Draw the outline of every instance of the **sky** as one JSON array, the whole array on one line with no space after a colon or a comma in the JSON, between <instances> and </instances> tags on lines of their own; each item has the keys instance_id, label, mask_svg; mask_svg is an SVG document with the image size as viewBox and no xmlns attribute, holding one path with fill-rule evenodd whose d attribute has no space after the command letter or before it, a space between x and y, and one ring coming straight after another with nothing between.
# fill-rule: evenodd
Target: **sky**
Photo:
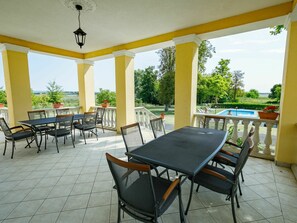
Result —
<instances>
[{"instance_id":1,"label":"sky","mask_svg":"<svg viewBox=\"0 0 297 223\"><path fill-rule=\"evenodd\" d=\"M268 28L260 30L223 37L209 40L216 50L216 52L206 65L207 73L211 73L221 58L231 60L230 65L231 71L240 70L245 73L244 78L244 90L256 89L261 93L265 93L269 92L273 85L282 82L284 57L286 37L286 31L276 36L271 36ZM75 61L58 57L29 52L28 56L31 88L36 91L44 91L49 81L55 81L62 86L65 91L78 91L78 85L76 65ZM115 91L115 81L114 58L96 61L94 66L95 80L95 92L101 88ZM156 51L135 54L135 69L143 69L149 66L155 66L156 69L159 64L159 58ZM0 53L0 86L5 87L3 70L2 57Z\"/></svg>"}]
</instances>

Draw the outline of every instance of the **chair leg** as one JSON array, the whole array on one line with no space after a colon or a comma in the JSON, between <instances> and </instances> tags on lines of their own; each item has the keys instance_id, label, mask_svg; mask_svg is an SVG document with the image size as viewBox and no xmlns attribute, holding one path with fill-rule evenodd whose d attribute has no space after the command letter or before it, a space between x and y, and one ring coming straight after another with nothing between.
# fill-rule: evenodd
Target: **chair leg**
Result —
<instances>
[{"instance_id":1,"label":"chair leg","mask_svg":"<svg viewBox=\"0 0 297 223\"><path fill-rule=\"evenodd\" d=\"M59 154L58 142L58 138L56 136L55 138L57 151Z\"/></svg>"},{"instance_id":2,"label":"chair leg","mask_svg":"<svg viewBox=\"0 0 297 223\"><path fill-rule=\"evenodd\" d=\"M6 152L7 144L7 140L5 140L5 145L3 155L4 156Z\"/></svg>"},{"instance_id":3,"label":"chair leg","mask_svg":"<svg viewBox=\"0 0 297 223\"><path fill-rule=\"evenodd\" d=\"M180 217L180 221L181 223L185 222L184 210L182 201L181 192L181 188L179 184L178 192L179 206Z\"/></svg>"},{"instance_id":4,"label":"chair leg","mask_svg":"<svg viewBox=\"0 0 297 223\"><path fill-rule=\"evenodd\" d=\"M73 146L73 148L75 148L74 139L72 133L71 134L71 138Z\"/></svg>"},{"instance_id":5,"label":"chair leg","mask_svg":"<svg viewBox=\"0 0 297 223\"><path fill-rule=\"evenodd\" d=\"M75 140L75 127L73 131L74 137L74 142Z\"/></svg>"},{"instance_id":6,"label":"chair leg","mask_svg":"<svg viewBox=\"0 0 297 223\"><path fill-rule=\"evenodd\" d=\"M48 133L47 135L45 132L45 146L44 150L46 150L47 146Z\"/></svg>"},{"instance_id":7,"label":"chair leg","mask_svg":"<svg viewBox=\"0 0 297 223\"><path fill-rule=\"evenodd\" d=\"M120 223L121 217L120 218L121 211L120 204L120 200L118 203L118 210L117 223Z\"/></svg>"},{"instance_id":8,"label":"chair leg","mask_svg":"<svg viewBox=\"0 0 297 223\"><path fill-rule=\"evenodd\" d=\"M104 130L103 123L102 125L102 129L103 133L105 133Z\"/></svg>"},{"instance_id":9,"label":"chair leg","mask_svg":"<svg viewBox=\"0 0 297 223\"><path fill-rule=\"evenodd\" d=\"M234 196L232 193L231 198L232 213L234 223L237 223L235 211L234 202Z\"/></svg>"},{"instance_id":10,"label":"chair leg","mask_svg":"<svg viewBox=\"0 0 297 223\"><path fill-rule=\"evenodd\" d=\"M241 170L241 174L242 182L244 182L244 179L242 171Z\"/></svg>"},{"instance_id":11,"label":"chair leg","mask_svg":"<svg viewBox=\"0 0 297 223\"><path fill-rule=\"evenodd\" d=\"M237 194L235 194L236 204L237 204L237 208L240 208L239 201L238 203L238 198Z\"/></svg>"},{"instance_id":12,"label":"chair leg","mask_svg":"<svg viewBox=\"0 0 297 223\"><path fill-rule=\"evenodd\" d=\"M96 134L95 132L97 140L98 142L98 132L96 127L95 130Z\"/></svg>"},{"instance_id":13,"label":"chair leg","mask_svg":"<svg viewBox=\"0 0 297 223\"><path fill-rule=\"evenodd\" d=\"M32 147L30 146L31 142L28 141L28 138L26 138L27 145L30 149ZM25 148L26 148L26 147L25 146Z\"/></svg>"},{"instance_id":14,"label":"chair leg","mask_svg":"<svg viewBox=\"0 0 297 223\"><path fill-rule=\"evenodd\" d=\"M12 152L11 159L13 159L15 146L15 141L13 139L12 144Z\"/></svg>"},{"instance_id":15,"label":"chair leg","mask_svg":"<svg viewBox=\"0 0 297 223\"><path fill-rule=\"evenodd\" d=\"M194 181L192 179L191 183L190 194L189 199L185 213L185 215L187 215L191 202L193 190Z\"/></svg>"},{"instance_id":16,"label":"chair leg","mask_svg":"<svg viewBox=\"0 0 297 223\"><path fill-rule=\"evenodd\" d=\"M39 153L40 149L41 143L39 144L38 142L37 135L35 132L34 137L34 138L37 148L38 148L37 153ZM32 139L31 143L33 141ZM42 138L42 135L41 136ZM30 148L31 148L31 147L30 146Z\"/></svg>"},{"instance_id":17,"label":"chair leg","mask_svg":"<svg viewBox=\"0 0 297 223\"><path fill-rule=\"evenodd\" d=\"M85 131L82 131L85 143L86 144Z\"/></svg>"},{"instance_id":18,"label":"chair leg","mask_svg":"<svg viewBox=\"0 0 297 223\"><path fill-rule=\"evenodd\" d=\"M242 192L240 182L238 179L238 187L240 195L241 196L242 196Z\"/></svg>"},{"instance_id":19,"label":"chair leg","mask_svg":"<svg viewBox=\"0 0 297 223\"><path fill-rule=\"evenodd\" d=\"M196 192L198 192L199 188L199 186L201 185L197 184Z\"/></svg>"}]
</instances>

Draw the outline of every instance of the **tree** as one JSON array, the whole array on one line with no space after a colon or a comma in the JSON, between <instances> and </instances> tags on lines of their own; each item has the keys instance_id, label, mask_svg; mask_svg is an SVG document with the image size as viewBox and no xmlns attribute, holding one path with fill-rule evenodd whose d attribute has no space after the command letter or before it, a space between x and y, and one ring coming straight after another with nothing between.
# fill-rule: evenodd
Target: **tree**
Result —
<instances>
[{"instance_id":1,"label":"tree","mask_svg":"<svg viewBox=\"0 0 297 223\"><path fill-rule=\"evenodd\" d=\"M141 99L141 95L140 94L142 89L141 88L141 81L143 77L144 73L144 70L138 69L134 71L134 78L135 94L135 98L137 99Z\"/></svg>"},{"instance_id":2,"label":"tree","mask_svg":"<svg viewBox=\"0 0 297 223\"><path fill-rule=\"evenodd\" d=\"M231 82L232 72L231 74L229 66L230 62L230 59L221 59L218 63L218 64L215 68L212 74L213 75L220 75L225 78L228 78Z\"/></svg>"},{"instance_id":3,"label":"tree","mask_svg":"<svg viewBox=\"0 0 297 223\"><path fill-rule=\"evenodd\" d=\"M246 97L251 98L259 98L259 92L255 89L251 89L250 91L246 93Z\"/></svg>"},{"instance_id":4,"label":"tree","mask_svg":"<svg viewBox=\"0 0 297 223\"><path fill-rule=\"evenodd\" d=\"M147 68L146 67L142 75L142 77L140 81L140 87L139 98L142 99L143 102L147 103L156 104L158 103L157 96L157 85L158 87L157 81L157 77L158 71L155 71L153 66L151 66Z\"/></svg>"},{"instance_id":5,"label":"tree","mask_svg":"<svg viewBox=\"0 0 297 223\"><path fill-rule=\"evenodd\" d=\"M276 35L280 34L283 30L286 30L286 27L283 25L279 25L275 26L271 28L272 30L270 32L271 35Z\"/></svg>"},{"instance_id":6,"label":"tree","mask_svg":"<svg viewBox=\"0 0 297 223\"><path fill-rule=\"evenodd\" d=\"M174 97L174 84L175 80L174 75L175 77L174 72L170 72L163 75L160 80L159 87L159 100L160 104L164 104L165 106L165 111L168 111L169 106L173 103Z\"/></svg>"},{"instance_id":7,"label":"tree","mask_svg":"<svg viewBox=\"0 0 297 223\"><path fill-rule=\"evenodd\" d=\"M51 81L49 82L48 83L47 90L48 102L51 103L61 103L64 96L63 90L62 86L58 85L55 81Z\"/></svg>"},{"instance_id":8,"label":"tree","mask_svg":"<svg viewBox=\"0 0 297 223\"><path fill-rule=\"evenodd\" d=\"M233 100L235 101L239 90L244 87L243 80L244 76L244 72L243 72L239 70L235 70L232 74L232 80L233 96Z\"/></svg>"},{"instance_id":9,"label":"tree","mask_svg":"<svg viewBox=\"0 0 297 223\"><path fill-rule=\"evenodd\" d=\"M215 49L209 41L205 40L203 40L199 46L198 57L198 72L204 74L206 69L205 64L206 64L208 59L211 58L212 58L212 54L215 53Z\"/></svg>"},{"instance_id":10,"label":"tree","mask_svg":"<svg viewBox=\"0 0 297 223\"><path fill-rule=\"evenodd\" d=\"M267 96L272 99L277 99L279 95L279 97L280 97L278 90L279 92L279 88L281 92L281 84L275 84L270 90L271 93Z\"/></svg>"},{"instance_id":11,"label":"tree","mask_svg":"<svg viewBox=\"0 0 297 223\"><path fill-rule=\"evenodd\" d=\"M2 87L0 87L0 103L7 105L5 104L7 104L7 100L6 91L2 89L4 88Z\"/></svg>"},{"instance_id":12,"label":"tree","mask_svg":"<svg viewBox=\"0 0 297 223\"><path fill-rule=\"evenodd\" d=\"M96 95L96 104L100 104L104 102L104 100L106 100L111 104L109 105L116 106L116 93L112 91L105 89L100 88L98 93Z\"/></svg>"},{"instance_id":13,"label":"tree","mask_svg":"<svg viewBox=\"0 0 297 223\"><path fill-rule=\"evenodd\" d=\"M158 68L159 68L160 76L161 76L167 73L174 73L175 71L175 47L169 47L162 49L156 52L160 57L160 64Z\"/></svg>"}]
</instances>

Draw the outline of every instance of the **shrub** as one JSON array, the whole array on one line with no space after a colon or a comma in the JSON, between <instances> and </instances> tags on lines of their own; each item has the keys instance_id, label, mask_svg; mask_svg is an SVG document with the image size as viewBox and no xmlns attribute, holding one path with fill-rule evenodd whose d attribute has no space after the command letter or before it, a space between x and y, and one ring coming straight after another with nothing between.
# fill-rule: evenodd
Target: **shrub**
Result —
<instances>
[{"instance_id":1,"label":"shrub","mask_svg":"<svg viewBox=\"0 0 297 223\"><path fill-rule=\"evenodd\" d=\"M98 93L96 95L96 104L99 105L102 103L103 103L104 100L108 100L111 106L116 106L116 93L112 91L105 89L100 88Z\"/></svg>"},{"instance_id":2,"label":"shrub","mask_svg":"<svg viewBox=\"0 0 297 223\"><path fill-rule=\"evenodd\" d=\"M7 105L5 104L7 104L6 91L2 89L4 88L2 87L0 87L0 103Z\"/></svg>"},{"instance_id":3,"label":"shrub","mask_svg":"<svg viewBox=\"0 0 297 223\"><path fill-rule=\"evenodd\" d=\"M64 98L63 88L61 86L57 85L55 81L50 81L48 84L47 89L49 90L47 91L48 101L50 103L61 103L62 101L63 96Z\"/></svg>"}]
</instances>

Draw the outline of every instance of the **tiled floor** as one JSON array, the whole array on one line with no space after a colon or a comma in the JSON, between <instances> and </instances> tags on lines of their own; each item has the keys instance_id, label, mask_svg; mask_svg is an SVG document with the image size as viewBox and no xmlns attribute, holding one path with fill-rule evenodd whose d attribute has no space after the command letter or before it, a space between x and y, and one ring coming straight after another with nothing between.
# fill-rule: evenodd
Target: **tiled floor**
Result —
<instances>
[{"instance_id":1,"label":"tiled floor","mask_svg":"<svg viewBox=\"0 0 297 223\"><path fill-rule=\"evenodd\" d=\"M56 152L55 144L49 140L48 149L37 154L35 148L25 149L22 142L17 143L17 149L14 160L10 159L10 144L6 157L0 157L0 222L7 223L21 223L32 222L36 223L51 222L74 223L79 222L94 223L116 222L117 210L117 196L116 191L112 189L113 183L104 155L106 151L118 157L124 156L124 146L121 136L111 132L101 134L98 141L93 138L89 138L86 146L82 140L76 143L76 148L72 147L70 140L67 140L66 145L60 144L60 154ZM297 222L297 184L293 175L289 169L277 167L272 162L254 158L250 158L244 170L245 178L243 185L243 196L239 197L241 208L236 209L238 222L279 223ZM225 197L205 189L201 188L198 193L194 193L193 199L187 219L189 223L200 222L232 222L230 201L225 201ZM168 223L178 222L178 205L176 201L162 217L159 222ZM182 185L184 204L185 206L189 193L189 182ZM130 217L126 215L123 221L127 223L136 222ZM149 140L153 136L147 132L144 139ZM1 141L0 146L2 152L4 145Z\"/></svg>"}]
</instances>

